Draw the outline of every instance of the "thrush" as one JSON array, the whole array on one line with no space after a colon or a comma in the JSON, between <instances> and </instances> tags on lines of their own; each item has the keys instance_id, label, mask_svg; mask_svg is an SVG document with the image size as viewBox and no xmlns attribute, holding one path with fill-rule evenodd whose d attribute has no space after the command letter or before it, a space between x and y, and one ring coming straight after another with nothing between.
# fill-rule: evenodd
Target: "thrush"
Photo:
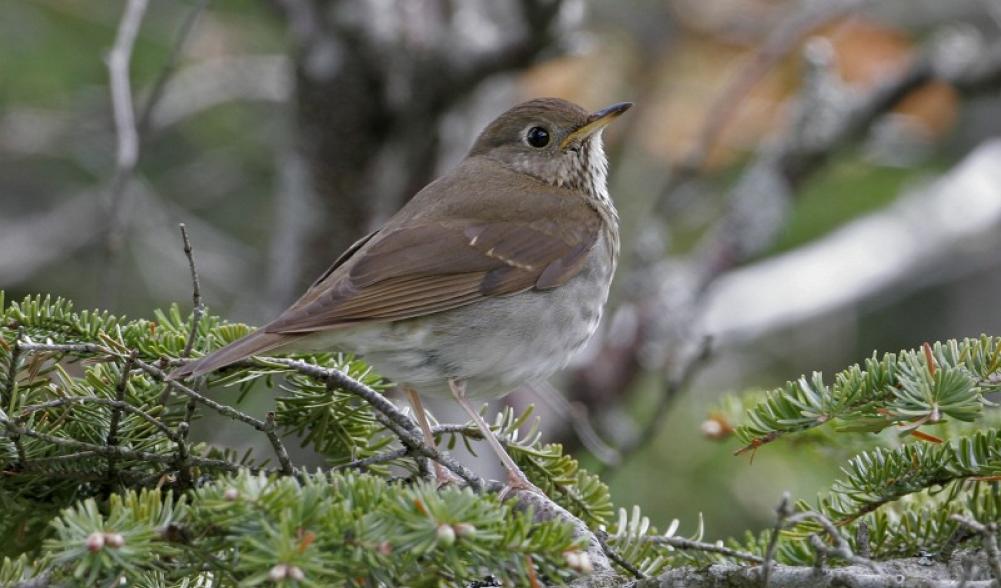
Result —
<instances>
[{"instance_id":1,"label":"thrush","mask_svg":"<svg viewBox=\"0 0 1001 588\"><path fill-rule=\"evenodd\" d=\"M428 445L435 443L419 394L453 397L476 424L507 470L509 488L533 488L469 400L500 397L524 384L545 379L566 365L596 331L606 302L619 251L618 215L606 187L607 162L602 143L602 129L632 105L620 102L593 113L563 99L543 98L518 104L486 126L462 163L421 190L380 228L356 242L335 261L294 304L257 331L172 372L171 378L197 377L254 355L268 353L339 350L355 353L407 392Z\"/></svg>"}]
</instances>

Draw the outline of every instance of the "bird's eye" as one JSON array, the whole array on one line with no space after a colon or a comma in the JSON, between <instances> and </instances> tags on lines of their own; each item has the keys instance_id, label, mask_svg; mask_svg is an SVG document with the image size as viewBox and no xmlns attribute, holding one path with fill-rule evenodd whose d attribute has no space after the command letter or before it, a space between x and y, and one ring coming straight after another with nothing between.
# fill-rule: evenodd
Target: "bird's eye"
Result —
<instances>
[{"instance_id":1,"label":"bird's eye","mask_svg":"<svg viewBox=\"0 0 1001 588\"><path fill-rule=\"evenodd\" d=\"M545 147L549 143L550 139L549 133L545 128L536 126L529 129L526 136L526 140L530 146L537 148Z\"/></svg>"}]
</instances>

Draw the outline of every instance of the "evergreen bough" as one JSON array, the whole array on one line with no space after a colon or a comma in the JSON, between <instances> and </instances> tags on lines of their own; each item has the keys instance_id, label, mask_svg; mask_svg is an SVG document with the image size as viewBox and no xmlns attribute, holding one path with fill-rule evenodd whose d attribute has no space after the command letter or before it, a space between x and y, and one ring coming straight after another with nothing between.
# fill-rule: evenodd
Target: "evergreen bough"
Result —
<instances>
[{"instance_id":1,"label":"evergreen bough","mask_svg":"<svg viewBox=\"0 0 1001 588\"><path fill-rule=\"evenodd\" d=\"M723 563L760 567L766 576L773 563L801 565L861 563L876 568L881 560L919 555L947 560L956 549L994 549L1001 506L1001 437L989 395L1001 389L1001 340L990 337L945 342L872 359L836 374L830 385L817 373L772 391L727 398L712 416L724 435L731 431L750 454L777 440L824 445L846 456L842 477L812 505L803 500L781 507L776 528L725 541L704 542L702 525L692 537L678 537L676 520L662 533L636 508L614 510L607 487L554 444L543 444L525 414L506 409L496 416L493 427L518 465L565 513L543 516L520 499L502 501L492 492L457 483L437 489L427 476L427 457L445 459L414 444L406 427L359 394L358 388L377 396L390 385L359 360L339 354L299 355L290 360L262 358L242 363L183 390L165 382L164 374L191 355L201 355L246 335L251 328L197 313L185 318L176 306L149 319L126 320L101 311L75 311L67 300L36 296L8 304L0 291L0 533L0 586L109 585L125 578L130 585L153 588L275 585L298 586L470 586L563 584L591 571L590 542L600 541L622 580ZM188 440L191 423L211 411L230 417L266 436L275 456L267 459ZM274 396L274 411L256 416L213 400L209 389L225 387ZM295 439L321 456L327 465L312 472L296 466L285 451L283 439ZM474 426L435 424L435 434L448 448L480 438ZM965 520L985 522L975 532Z\"/></svg>"}]
</instances>

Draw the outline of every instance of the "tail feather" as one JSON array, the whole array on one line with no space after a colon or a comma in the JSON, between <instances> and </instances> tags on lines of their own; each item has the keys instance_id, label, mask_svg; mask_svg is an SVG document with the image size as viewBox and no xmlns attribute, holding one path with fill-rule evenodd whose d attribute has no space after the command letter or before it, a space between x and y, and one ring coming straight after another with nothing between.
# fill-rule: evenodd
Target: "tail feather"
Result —
<instances>
[{"instance_id":1,"label":"tail feather","mask_svg":"<svg viewBox=\"0 0 1001 588\"><path fill-rule=\"evenodd\" d=\"M278 348L288 342L291 337L283 334L269 333L261 329L218 350L217 350L204 357L173 370L169 375L169 379L180 379L200 376L255 355Z\"/></svg>"}]
</instances>

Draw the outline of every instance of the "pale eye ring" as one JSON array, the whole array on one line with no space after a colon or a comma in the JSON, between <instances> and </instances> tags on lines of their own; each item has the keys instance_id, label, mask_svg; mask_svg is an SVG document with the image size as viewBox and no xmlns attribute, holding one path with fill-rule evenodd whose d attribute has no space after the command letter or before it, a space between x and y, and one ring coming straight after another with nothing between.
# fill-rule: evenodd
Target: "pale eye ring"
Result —
<instances>
[{"instance_id":1,"label":"pale eye ring","mask_svg":"<svg viewBox=\"0 0 1001 588\"><path fill-rule=\"evenodd\" d=\"M527 131L525 139L530 146L537 148L542 148L549 144L550 140L550 134L544 127L538 126L534 126Z\"/></svg>"}]
</instances>

